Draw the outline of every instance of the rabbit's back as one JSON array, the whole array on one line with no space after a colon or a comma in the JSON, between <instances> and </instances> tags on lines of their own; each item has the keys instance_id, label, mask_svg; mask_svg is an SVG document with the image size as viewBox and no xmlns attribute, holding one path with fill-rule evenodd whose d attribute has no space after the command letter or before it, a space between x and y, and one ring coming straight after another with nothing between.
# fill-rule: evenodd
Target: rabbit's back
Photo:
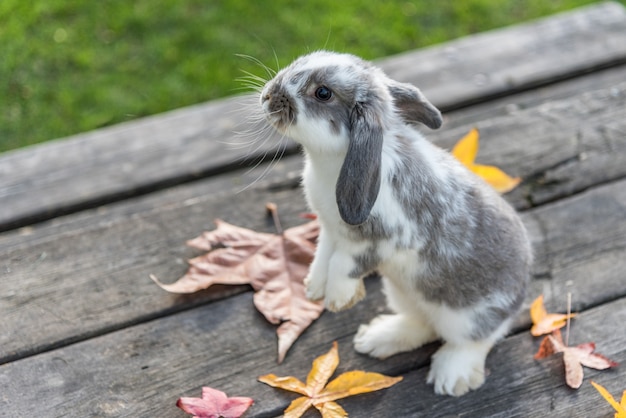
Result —
<instances>
[{"instance_id":1,"label":"rabbit's back","mask_svg":"<svg viewBox=\"0 0 626 418\"><path fill-rule=\"evenodd\" d=\"M522 302L532 260L531 249L525 228L515 210L484 182L466 169L448 153L436 147L417 134L408 139L397 138L398 143L386 149L387 155L383 157L383 185L370 217L365 223L357 226L345 226L354 242L366 241L371 242L363 254L358 256L362 271L375 270L395 281L408 281L429 301L457 308L466 308L499 294L507 294L508 306L499 307L513 312Z\"/></svg>"}]
</instances>

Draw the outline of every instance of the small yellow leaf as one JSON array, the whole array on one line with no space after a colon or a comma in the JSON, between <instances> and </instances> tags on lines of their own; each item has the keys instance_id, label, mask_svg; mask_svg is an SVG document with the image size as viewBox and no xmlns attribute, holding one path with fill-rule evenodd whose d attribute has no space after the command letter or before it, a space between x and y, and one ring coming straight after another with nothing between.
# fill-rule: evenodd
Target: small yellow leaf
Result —
<instances>
[{"instance_id":1,"label":"small yellow leaf","mask_svg":"<svg viewBox=\"0 0 626 418\"><path fill-rule=\"evenodd\" d=\"M481 165L475 164L469 169L472 171L483 179L489 184L499 193L503 194L508 192L515 188L521 181L521 177L511 177L495 166Z\"/></svg>"},{"instance_id":2,"label":"small yellow leaf","mask_svg":"<svg viewBox=\"0 0 626 418\"><path fill-rule=\"evenodd\" d=\"M389 387L400 381L403 377L389 377L381 374L361 371L351 371L342 374L328 384L327 382L337 368L339 360L337 343L335 341L329 352L316 358L313 362L311 370L308 375L306 385L294 377L278 377L272 374L261 376L258 380L271 386L306 395L294 400L285 411L285 418L297 418L302 416L310 406L314 406L322 414L323 418L340 418L347 417L347 413L335 400L358 394L371 392Z\"/></svg>"},{"instance_id":3,"label":"small yellow leaf","mask_svg":"<svg viewBox=\"0 0 626 418\"><path fill-rule=\"evenodd\" d=\"M618 404L617 402L607 390L602 386L592 381L591 383L606 401L614 408L616 412L615 414L615 418L626 418L626 392L625 390L622 398L621 403L622 404Z\"/></svg>"},{"instance_id":4,"label":"small yellow leaf","mask_svg":"<svg viewBox=\"0 0 626 418\"><path fill-rule=\"evenodd\" d=\"M307 377L306 385L309 391L308 395L311 396L320 392L326 384L335 371L339 363L338 348L337 342L335 340L331 349L327 354L317 357L313 362L312 367Z\"/></svg>"},{"instance_id":5,"label":"small yellow leaf","mask_svg":"<svg viewBox=\"0 0 626 418\"><path fill-rule=\"evenodd\" d=\"M544 305L544 298L542 294L536 298L531 305L530 310L531 321L536 324L543 320L547 316L547 312Z\"/></svg>"},{"instance_id":6,"label":"small yellow leaf","mask_svg":"<svg viewBox=\"0 0 626 418\"><path fill-rule=\"evenodd\" d=\"M343 418L348 417L348 413L338 404L334 402L327 402L320 405L314 405L321 413L323 418Z\"/></svg>"},{"instance_id":7,"label":"small yellow leaf","mask_svg":"<svg viewBox=\"0 0 626 418\"><path fill-rule=\"evenodd\" d=\"M300 397L291 402L290 404L284 412L284 418L297 418L301 417L312 404L312 400L307 397Z\"/></svg>"},{"instance_id":8,"label":"small yellow leaf","mask_svg":"<svg viewBox=\"0 0 626 418\"><path fill-rule=\"evenodd\" d=\"M273 374L269 374L259 377L258 379L260 382L265 383L271 386L298 393L306 396L310 396L309 395L306 385L299 380L294 377L289 376L285 377L279 377Z\"/></svg>"},{"instance_id":9,"label":"small yellow leaf","mask_svg":"<svg viewBox=\"0 0 626 418\"><path fill-rule=\"evenodd\" d=\"M576 317L576 314L559 314L547 313L544 306L543 299L543 295L539 295L533 302L530 308L530 314L533 325L531 329L531 334L534 336L539 336L551 333L553 331L561 328L566 325L568 319Z\"/></svg>"},{"instance_id":10,"label":"small yellow leaf","mask_svg":"<svg viewBox=\"0 0 626 418\"><path fill-rule=\"evenodd\" d=\"M495 189L498 193L503 194L508 192L515 188L521 182L521 178L517 177L512 177L508 175L500 169L494 166L476 164L475 161L479 147L479 133L476 128L472 128L469 133L459 140L450 153L455 157L471 171L482 178Z\"/></svg>"},{"instance_id":11,"label":"small yellow leaf","mask_svg":"<svg viewBox=\"0 0 626 418\"><path fill-rule=\"evenodd\" d=\"M477 154L479 146L479 133L476 128L472 128L469 133L459 140L452 150L451 153L460 161L469 168L472 164L473 165Z\"/></svg>"},{"instance_id":12,"label":"small yellow leaf","mask_svg":"<svg viewBox=\"0 0 626 418\"><path fill-rule=\"evenodd\" d=\"M531 334L534 336L539 336L551 333L553 331L561 328L565 326L568 318L574 318L577 314L570 314L569 316L565 314L548 314L541 322L535 325L531 328Z\"/></svg>"},{"instance_id":13,"label":"small yellow leaf","mask_svg":"<svg viewBox=\"0 0 626 418\"><path fill-rule=\"evenodd\" d=\"M325 402L332 401L358 394L368 393L389 387L401 381L403 377L390 377L378 373L359 371L350 371L342 374L328 384L317 398L316 402Z\"/></svg>"}]
</instances>

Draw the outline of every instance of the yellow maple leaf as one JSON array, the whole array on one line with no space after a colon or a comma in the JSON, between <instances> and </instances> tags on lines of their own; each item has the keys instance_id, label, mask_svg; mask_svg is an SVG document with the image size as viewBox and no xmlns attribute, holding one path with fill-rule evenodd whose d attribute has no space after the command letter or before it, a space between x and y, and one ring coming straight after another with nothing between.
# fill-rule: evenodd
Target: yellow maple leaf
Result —
<instances>
[{"instance_id":1,"label":"yellow maple leaf","mask_svg":"<svg viewBox=\"0 0 626 418\"><path fill-rule=\"evenodd\" d=\"M619 404L606 389L602 386L592 381L591 383L606 401L614 408L616 412L614 416L616 418L626 418L626 389L623 393L622 398Z\"/></svg>"},{"instance_id":2,"label":"yellow maple leaf","mask_svg":"<svg viewBox=\"0 0 626 418\"><path fill-rule=\"evenodd\" d=\"M493 166L476 164L475 159L478 152L479 144L479 131L474 127L469 133L459 140L452 150L451 153L470 170L482 178L501 194L507 193L516 187L521 181L520 177L511 177L497 167Z\"/></svg>"},{"instance_id":3,"label":"yellow maple leaf","mask_svg":"<svg viewBox=\"0 0 626 418\"><path fill-rule=\"evenodd\" d=\"M576 316L576 314L561 314L547 313L543 301L543 295L541 295L535 299L531 305L530 310L530 314L533 325L531 329L531 334L534 336L539 336L551 333L551 332L561 328L566 325L567 320Z\"/></svg>"},{"instance_id":4,"label":"yellow maple leaf","mask_svg":"<svg viewBox=\"0 0 626 418\"><path fill-rule=\"evenodd\" d=\"M345 410L335 401L349 396L376 391L382 389L387 388L402 380L402 377L390 377L378 373L359 371L350 371L342 374L327 384L328 381L335 371L339 363L338 348L336 341L329 352L317 358L313 361L312 367L307 377L306 384L294 377L279 377L273 374L261 376L258 380L271 386L298 393L305 396L295 399L284 412L284 418L299 418L312 406L316 408L324 418L339 418L348 416Z\"/></svg>"}]
</instances>

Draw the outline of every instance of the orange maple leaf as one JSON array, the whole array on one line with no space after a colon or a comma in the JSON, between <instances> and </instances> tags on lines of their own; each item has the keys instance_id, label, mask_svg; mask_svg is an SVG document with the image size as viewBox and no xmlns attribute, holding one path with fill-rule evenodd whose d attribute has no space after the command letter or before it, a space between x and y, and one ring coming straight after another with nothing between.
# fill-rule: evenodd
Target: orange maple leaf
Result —
<instances>
[{"instance_id":1,"label":"orange maple leaf","mask_svg":"<svg viewBox=\"0 0 626 418\"><path fill-rule=\"evenodd\" d=\"M577 390L582 384L584 375L583 366L600 370L618 366L617 363L598 353L594 353L595 349L595 345L593 342L581 344L574 347L566 346L563 341L560 331L556 330L552 335L548 335L543 339L537 352L533 358L540 359L548 357L556 353L563 353L563 360L565 368L565 377L567 385Z\"/></svg>"},{"instance_id":2,"label":"orange maple leaf","mask_svg":"<svg viewBox=\"0 0 626 418\"><path fill-rule=\"evenodd\" d=\"M623 393L619 404L606 389L602 386L592 381L591 383L606 401L613 407L616 412L613 418L626 418L626 389Z\"/></svg>"},{"instance_id":3,"label":"orange maple leaf","mask_svg":"<svg viewBox=\"0 0 626 418\"><path fill-rule=\"evenodd\" d=\"M555 330L559 329L566 325L568 319L575 317L577 314L561 314L547 313L543 301L543 295L539 295L533 302L530 308L530 314L533 325L531 329L531 334L534 336L539 336L551 333Z\"/></svg>"},{"instance_id":4,"label":"orange maple leaf","mask_svg":"<svg viewBox=\"0 0 626 418\"><path fill-rule=\"evenodd\" d=\"M318 222L314 221L282 231L277 234L263 233L233 225L220 220L216 220L217 229L204 233L199 237L188 241L188 245L209 252L189 261L190 267L185 275L172 284L163 284L154 275L150 276L162 289L174 293L192 293L209 287L214 284L251 285L255 291L253 300L256 307L271 324L280 324L277 329L278 341L278 363L282 362L288 350L305 329L320 315L324 308L321 301L310 301L306 298L304 281L314 254L319 228Z\"/></svg>"},{"instance_id":5,"label":"orange maple leaf","mask_svg":"<svg viewBox=\"0 0 626 418\"><path fill-rule=\"evenodd\" d=\"M339 363L338 349L337 342L334 342L330 351L314 360L305 384L295 377L278 377L273 374L261 376L258 380L271 386L298 393L305 396L295 399L284 412L284 418L299 418L312 406L318 410L324 418L339 418L348 416L345 410L335 401L350 396L380 390L391 386L402 380L402 377L391 377L376 373L360 371L350 371L342 374L327 384L328 381L335 371Z\"/></svg>"},{"instance_id":6,"label":"orange maple leaf","mask_svg":"<svg viewBox=\"0 0 626 418\"><path fill-rule=\"evenodd\" d=\"M476 174L481 177L501 194L507 193L516 187L521 181L520 177L511 177L497 167L493 166L476 164L475 159L478 152L479 144L479 131L474 127L469 133L459 140L450 152L469 169Z\"/></svg>"}]
</instances>

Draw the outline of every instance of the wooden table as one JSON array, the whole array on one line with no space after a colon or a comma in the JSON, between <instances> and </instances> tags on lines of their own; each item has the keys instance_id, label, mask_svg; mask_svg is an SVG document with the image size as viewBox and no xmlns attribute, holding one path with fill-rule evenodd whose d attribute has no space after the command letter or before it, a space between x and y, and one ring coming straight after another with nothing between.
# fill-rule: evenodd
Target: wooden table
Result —
<instances>
[{"instance_id":1,"label":"wooden table","mask_svg":"<svg viewBox=\"0 0 626 418\"><path fill-rule=\"evenodd\" d=\"M618 3L601 3L572 12L384 59L378 62L394 78L415 83L446 113L443 129L426 135L446 149L475 125L482 135L479 162L495 164L526 181L506 198L519 209L531 235L537 257L525 307L511 335L495 347L488 359L490 374L484 387L459 399L437 396L425 382L430 357L438 344L380 361L354 353L351 342L359 323L367 322L386 307L376 279L367 281L368 298L349 311L336 314L325 312L297 341L282 365L276 365L276 330L253 308L251 288L219 286L193 295L177 296L162 291L148 278L151 273L169 282L186 272L185 260L199 253L185 246L185 241L213 227L213 218L272 233L264 208L265 201L277 202L285 226L300 224L299 213L307 210L297 183L301 159L293 144L269 172L264 173L277 145L270 142L244 150L229 148L250 96L220 100L0 155L0 417L185 417L174 405L179 396L198 396L203 385L256 399L246 417L277 417L295 396L257 382L255 378L268 372L305 378L312 360L338 341L341 360L339 371L362 369L405 377L392 389L339 401L353 417L519 416L610 417L613 411L588 382L593 378L617 397L626 389L626 366L603 372L587 369L584 384L577 392L565 386L560 356L540 361L532 359L540 341L529 334L528 304L543 292L548 310L564 312L568 293L572 293L572 309L580 314L572 324L570 344L595 341L601 354L626 364L626 11ZM260 157L268 157L257 168L251 169Z\"/></svg>"}]
</instances>

